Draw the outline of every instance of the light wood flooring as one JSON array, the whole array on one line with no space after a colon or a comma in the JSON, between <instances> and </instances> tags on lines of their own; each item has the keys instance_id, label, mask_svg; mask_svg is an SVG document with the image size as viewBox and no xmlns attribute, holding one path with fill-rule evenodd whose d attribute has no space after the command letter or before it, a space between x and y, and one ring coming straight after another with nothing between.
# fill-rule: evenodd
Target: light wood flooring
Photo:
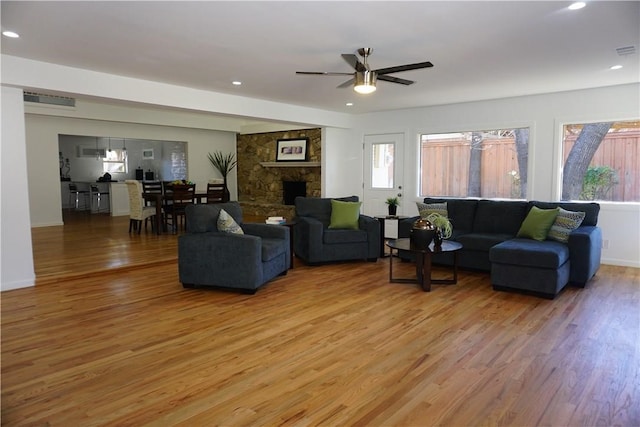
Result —
<instances>
[{"instance_id":1,"label":"light wood flooring","mask_svg":"<svg viewBox=\"0 0 640 427\"><path fill-rule=\"evenodd\" d=\"M178 280L175 235L128 234L128 217L114 218L104 215L73 215L64 226L33 229L37 286L2 293L1 404L2 426L309 426L466 426L470 425L547 426L640 426L640 269L604 266L585 289L568 288L553 301L491 290L489 274L463 271L456 286L437 286L428 294L409 284L388 283L388 259L309 267L297 261L294 268L251 296L208 289L183 289ZM410 263L403 263L398 273L413 273Z\"/></svg>"}]
</instances>

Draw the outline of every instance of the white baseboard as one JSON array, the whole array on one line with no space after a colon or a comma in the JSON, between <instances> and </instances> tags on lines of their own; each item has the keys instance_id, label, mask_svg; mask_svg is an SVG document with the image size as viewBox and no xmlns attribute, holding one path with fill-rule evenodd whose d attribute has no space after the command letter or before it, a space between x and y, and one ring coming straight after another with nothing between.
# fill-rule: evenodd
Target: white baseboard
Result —
<instances>
[{"instance_id":1,"label":"white baseboard","mask_svg":"<svg viewBox=\"0 0 640 427\"><path fill-rule=\"evenodd\" d=\"M640 268L640 261L634 262L631 260L620 259L608 258L602 258L601 260L601 264L617 266L629 267Z\"/></svg>"},{"instance_id":2,"label":"white baseboard","mask_svg":"<svg viewBox=\"0 0 640 427\"><path fill-rule=\"evenodd\" d=\"M4 282L0 284L0 290L2 292L11 290L24 288L29 287L33 287L35 284L35 275L32 279L25 279L18 281L8 282Z\"/></svg>"}]
</instances>

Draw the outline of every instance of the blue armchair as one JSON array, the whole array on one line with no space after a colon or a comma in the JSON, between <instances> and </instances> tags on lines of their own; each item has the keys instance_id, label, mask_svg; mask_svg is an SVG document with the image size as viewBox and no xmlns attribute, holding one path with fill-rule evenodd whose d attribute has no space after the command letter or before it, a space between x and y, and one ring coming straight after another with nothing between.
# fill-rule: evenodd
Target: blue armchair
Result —
<instances>
[{"instance_id":1,"label":"blue armchair","mask_svg":"<svg viewBox=\"0 0 640 427\"><path fill-rule=\"evenodd\" d=\"M248 223L242 224L242 210L237 202L214 204L201 204L189 205L186 209L186 233L179 237L178 250L179 279L185 288L200 286L207 286L232 289L253 294L264 284L279 275L285 275L290 267L290 250L289 229L284 226ZM217 224L218 218L223 208L242 229L245 234L237 234L220 231Z\"/></svg>"},{"instance_id":2,"label":"blue armchair","mask_svg":"<svg viewBox=\"0 0 640 427\"><path fill-rule=\"evenodd\" d=\"M332 208L331 198L320 198L298 197L294 200L296 213L294 229L294 251L296 256L300 258L308 264L317 264L337 261L365 259L369 261L375 262L379 256L380 246L380 225L376 219L365 215L358 215L358 229L336 229L328 228L331 222ZM332 199L345 202L358 202L358 196Z\"/></svg>"}]
</instances>

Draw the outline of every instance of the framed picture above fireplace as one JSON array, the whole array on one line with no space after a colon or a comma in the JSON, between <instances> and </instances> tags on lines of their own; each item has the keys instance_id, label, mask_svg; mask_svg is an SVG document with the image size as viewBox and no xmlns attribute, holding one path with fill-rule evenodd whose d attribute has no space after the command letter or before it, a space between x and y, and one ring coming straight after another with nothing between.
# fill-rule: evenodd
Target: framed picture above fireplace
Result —
<instances>
[{"instance_id":1,"label":"framed picture above fireplace","mask_svg":"<svg viewBox=\"0 0 640 427\"><path fill-rule=\"evenodd\" d=\"M297 138L295 139L278 139L277 141L276 162L296 161L307 161L307 154L308 138Z\"/></svg>"}]
</instances>

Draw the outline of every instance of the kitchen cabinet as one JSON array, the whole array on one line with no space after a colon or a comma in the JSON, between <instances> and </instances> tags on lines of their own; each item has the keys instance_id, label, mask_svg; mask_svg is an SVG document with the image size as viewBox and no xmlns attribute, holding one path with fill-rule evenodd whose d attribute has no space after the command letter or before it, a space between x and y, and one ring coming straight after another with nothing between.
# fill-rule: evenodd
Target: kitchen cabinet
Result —
<instances>
[{"instance_id":1,"label":"kitchen cabinet","mask_svg":"<svg viewBox=\"0 0 640 427\"><path fill-rule=\"evenodd\" d=\"M110 195L111 211L111 216L118 216L129 215L129 198L127 185L123 182L112 182L111 185Z\"/></svg>"}]
</instances>

